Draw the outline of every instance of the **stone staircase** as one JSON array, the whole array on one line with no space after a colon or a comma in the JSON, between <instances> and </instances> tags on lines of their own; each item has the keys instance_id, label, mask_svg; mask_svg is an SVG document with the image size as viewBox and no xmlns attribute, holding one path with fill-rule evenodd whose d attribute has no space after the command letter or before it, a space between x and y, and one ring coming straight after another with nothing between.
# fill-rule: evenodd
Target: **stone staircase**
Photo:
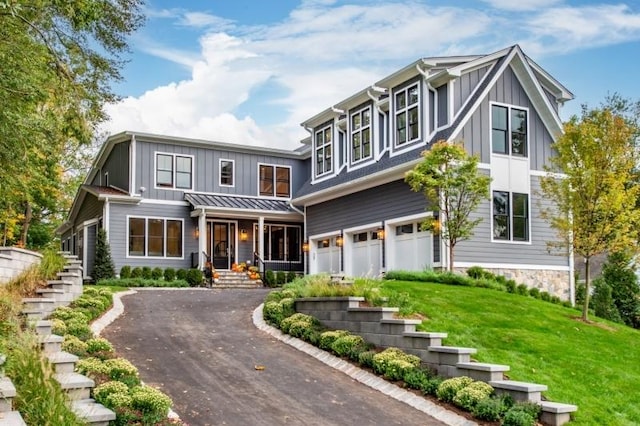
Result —
<instances>
[{"instance_id":1,"label":"stone staircase","mask_svg":"<svg viewBox=\"0 0 640 426\"><path fill-rule=\"evenodd\" d=\"M213 285L213 288L262 288L263 284L261 280L251 280L246 272L238 272L222 270L217 270L219 277Z\"/></svg>"},{"instance_id":2,"label":"stone staircase","mask_svg":"<svg viewBox=\"0 0 640 426\"><path fill-rule=\"evenodd\" d=\"M83 293L83 282L81 261L75 256L64 254L67 261L63 271L57 274L57 279L48 281L48 287L36 291L39 297L27 298L23 299L23 313L34 327L39 339L43 355L47 358L55 372L54 376L68 396L74 412L89 425L100 426L107 426L110 421L115 420L115 413L90 398L91 389L96 385L93 380L74 371L78 356L62 351L63 337L52 334L52 323L46 319L57 306L67 306ZM0 413L3 409L2 400L15 397L15 388L0 381ZM9 420L8 416L0 417L0 426L11 426L24 424L19 414L10 414L20 420ZM8 413L11 407L9 402Z\"/></svg>"}]
</instances>

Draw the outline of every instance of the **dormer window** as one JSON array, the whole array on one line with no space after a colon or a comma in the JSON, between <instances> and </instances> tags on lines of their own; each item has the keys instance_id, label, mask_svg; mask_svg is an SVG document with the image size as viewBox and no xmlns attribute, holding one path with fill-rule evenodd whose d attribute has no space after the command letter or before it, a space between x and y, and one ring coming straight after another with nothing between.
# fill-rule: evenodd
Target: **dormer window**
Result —
<instances>
[{"instance_id":1,"label":"dormer window","mask_svg":"<svg viewBox=\"0 0 640 426\"><path fill-rule=\"evenodd\" d=\"M184 189L191 190L193 187L193 156L180 155L167 153L156 153L156 171L155 175L156 181L156 187L166 189Z\"/></svg>"},{"instance_id":2,"label":"dormer window","mask_svg":"<svg viewBox=\"0 0 640 426\"><path fill-rule=\"evenodd\" d=\"M350 115L350 133L351 155L351 161L354 163L371 157L372 153L371 144L371 107L367 107Z\"/></svg>"},{"instance_id":3,"label":"dormer window","mask_svg":"<svg viewBox=\"0 0 640 426\"><path fill-rule=\"evenodd\" d=\"M329 125L315 132L315 156L316 160L315 165L315 175L320 176L332 172L332 133L333 129L331 125Z\"/></svg>"},{"instance_id":4,"label":"dormer window","mask_svg":"<svg viewBox=\"0 0 640 426\"><path fill-rule=\"evenodd\" d=\"M420 137L420 103L419 86L417 82L404 88L394 91L394 98L395 135L395 145L398 147L417 141Z\"/></svg>"}]
</instances>

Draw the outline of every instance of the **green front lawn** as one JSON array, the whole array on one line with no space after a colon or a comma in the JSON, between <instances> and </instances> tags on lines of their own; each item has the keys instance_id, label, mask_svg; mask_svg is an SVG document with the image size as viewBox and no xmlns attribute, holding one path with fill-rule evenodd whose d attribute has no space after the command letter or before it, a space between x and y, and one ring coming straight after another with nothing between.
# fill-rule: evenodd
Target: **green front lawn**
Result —
<instances>
[{"instance_id":1,"label":"green front lawn","mask_svg":"<svg viewBox=\"0 0 640 426\"><path fill-rule=\"evenodd\" d=\"M449 337L443 341L444 345L478 348L478 352L474 357L477 361L510 365L509 379L544 384L550 389L543 394L548 400L579 405L579 410L575 416L575 425L640 425L640 331L616 324L595 319L596 323L586 324L576 319L581 314L576 310L527 297L487 289L412 282L386 281L381 284L386 291L407 293L415 310L427 317L420 328L425 331L447 332Z\"/></svg>"}]
</instances>

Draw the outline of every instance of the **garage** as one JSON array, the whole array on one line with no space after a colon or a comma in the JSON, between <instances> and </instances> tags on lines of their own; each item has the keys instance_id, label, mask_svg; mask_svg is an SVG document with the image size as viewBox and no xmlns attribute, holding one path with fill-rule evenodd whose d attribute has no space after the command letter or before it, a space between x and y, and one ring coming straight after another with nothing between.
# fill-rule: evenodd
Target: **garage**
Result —
<instances>
[{"instance_id":1,"label":"garage","mask_svg":"<svg viewBox=\"0 0 640 426\"><path fill-rule=\"evenodd\" d=\"M328 273L338 273L341 271L340 258L340 248L337 242L338 236L328 237L320 239L314 241L315 253L312 254L312 260L316 260L311 264L316 266L315 272L312 267L312 273L319 273L323 272Z\"/></svg>"},{"instance_id":2,"label":"garage","mask_svg":"<svg viewBox=\"0 0 640 426\"><path fill-rule=\"evenodd\" d=\"M389 269L402 270L423 270L432 266L432 249L433 245L432 240L432 234L428 231L423 231L420 229L421 221L412 221L412 222L396 224L390 226L389 247L389 258L390 262Z\"/></svg>"},{"instance_id":3,"label":"garage","mask_svg":"<svg viewBox=\"0 0 640 426\"><path fill-rule=\"evenodd\" d=\"M381 269L381 261L382 247L376 230L355 232L346 236L350 239L350 243L347 249L345 259L345 268L348 275L357 277L361 276L376 277L380 275Z\"/></svg>"}]
</instances>

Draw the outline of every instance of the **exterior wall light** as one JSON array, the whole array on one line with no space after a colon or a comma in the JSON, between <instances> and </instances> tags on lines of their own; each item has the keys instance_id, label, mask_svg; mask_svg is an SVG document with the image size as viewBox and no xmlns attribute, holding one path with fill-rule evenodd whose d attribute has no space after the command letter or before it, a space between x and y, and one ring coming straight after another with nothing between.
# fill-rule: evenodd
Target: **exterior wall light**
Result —
<instances>
[{"instance_id":1,"label":"exterior wall light","mask_svg":"<svg viewBox=\"0 0 640 426\"><path fill-rule=\"evenodd\" d=\"M381 227L377 229L377 236L379 240L383 240L385 236L385 232L383 227Z\"/></svg>"},{"instance_id":2,"label":"exterior wall light","mask_svg":"<svg viewBox=\"0 0 640 426\"><path fill-rule=\"evenodd\" d=\"M247 241L248 239L248 233L246 229L241 229L240 232L240 240L243 241Z\"/></svg>"}]
</instances>

